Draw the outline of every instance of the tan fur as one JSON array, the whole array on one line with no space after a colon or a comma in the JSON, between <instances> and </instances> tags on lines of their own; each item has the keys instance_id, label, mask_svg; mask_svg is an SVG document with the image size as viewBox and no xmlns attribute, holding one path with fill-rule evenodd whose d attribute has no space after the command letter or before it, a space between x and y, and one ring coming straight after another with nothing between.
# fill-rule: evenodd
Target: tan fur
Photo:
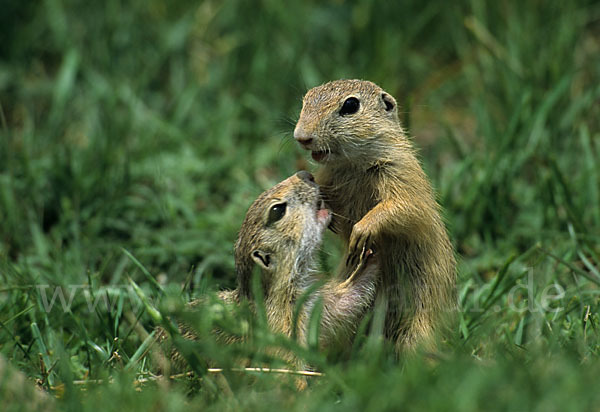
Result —
<instances>
[{"instance_id":1,"label":"tan fur","mask_svg":"<svg viewBox=\"0 0 600 412\"><path fill-rule=\"evenodd\" d=\"M322 164L316 177L327 203L334 213L333 227L347 244L350 260L359 254L363 248L373 247L381 266L380 282L377 293L387 305L386 334L395 344L399 352L413 348L419 343L431 343L434 333L441 325L445 314L456 309L456 266L453 249L447 235L434 194L416 156L415 150L402 129L398 117L396 103L392 97L372 82L356 80L338 80L313 88L306 93L294 136L304 147L324 158L315 157ZM358 98L360 105L357 113L341 115L340 109L348 97Z\"/></svg>"},{"instance_id":2,"label":"tan fur","mask_svg":"<svg viewBox=\"0 0 600 412\"><path fill-rule=\"evenodd\" d=\"M259 196L248 210L235 246L235 258L238 286L235 290L220 292L219 297L227 303L237 304L247 298L252 305L253 299L251 284L254 265L261 267L261 281L268 324L273 331L293 337L293 316L297 301L312 284L319 279L314 267L315 254L320 246L323 234L330 220L330 212L324 209L318 186L308 172L299 172ZM306 343L307 324L316 301L322 299L323 308L319 341L321 347L342 343L347 346L353 337L360 320L373 301L375 290L375 278L379 267L373 257L348 278L330 280L309 299L300 312L295 335L302 344ZM277 221L269 223L269 214L272 207L286 203L286 213ZM181 329L185 337L195 339L194 333L183 325ZM219 338L227 344L236 340L217 331ZM290 361L294 361L293 356L274 350L276 354ZM173 359L180 360L179 355L174 351ZM190 305L197 305L197 300Z\"/></svg>"},{"instance_id":3,"label":"tan fur","mask_svg":"<svg viewBox=\"0 0 600 412\"><path fill-rule=\"evenodd\" d=\"M271 267L261 267L263 288L268 323L274 331L291 336L293 312L297 300L311 284L318 280L314 259L321 242L323 233L330 219L316 218L322 201L318 187L312 180L312 176L306 172L299 172L262 194L251 206L242 225L235 248L235 258L239 286L234 294L252 299L249 288L252 265L258 262L252 255L257 251L270 255ZM365 310L371 305L374 294L374 275L377 266L370 263L348 281L341 279L332 279L309 300L299 317L297 335L303 344L306 338L306 323L316 300L323 299L322 330L319 344L326 346L343 336L349 339L353 336L356 327ZM285 202L287 206L286 212L282 219L269 226L268 215L271 205Z\"/></svg>"}]
</instances>

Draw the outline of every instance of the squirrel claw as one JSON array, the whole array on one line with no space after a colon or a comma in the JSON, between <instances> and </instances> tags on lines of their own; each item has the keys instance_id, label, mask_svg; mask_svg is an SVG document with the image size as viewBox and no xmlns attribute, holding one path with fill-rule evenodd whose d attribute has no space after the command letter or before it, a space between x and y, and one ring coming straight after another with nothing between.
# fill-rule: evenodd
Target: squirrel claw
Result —
<instances>
[{"instance_id":1,"label":"squirrel claw","mask_svg":"<svg viewBox=\"0 0 600 412\"><path fill-rule=\"evenodd\" d=\"M349 287L356 277L358 277L373 260L375 253L372 249L368 248L370 249L365 249L361 255L357 266L353 269L351 273L348 277L342 284L343 287Z\"/></svg>"},{"instance_id":2,"label":"squirrel claw","mask_svg":"<svg viewBox=\"0 0 600 412\"><path fill-rule=\"evenodd\" d=\"M367 235L366 237L362 237L358 239L349 246L349 253L346 262L346 266L353 266L362 262L364 258L367 253L371 248L371 236Z\"/></svg>"}]
</instances>

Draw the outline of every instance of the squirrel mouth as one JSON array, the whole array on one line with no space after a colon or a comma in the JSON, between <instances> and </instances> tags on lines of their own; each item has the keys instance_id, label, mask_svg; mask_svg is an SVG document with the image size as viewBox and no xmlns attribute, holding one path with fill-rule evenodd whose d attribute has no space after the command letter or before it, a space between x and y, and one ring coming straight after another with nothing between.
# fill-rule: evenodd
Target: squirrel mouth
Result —
<instances>
[{"instance_id":1,"label":"squirrel mouth","mask_svg":"<svg viewBox=\"0 0 600 412\"><path fill-rule=\"evenodd\" d=\"M321 221L328 225L331 219L331 214L330 210L327 209L325 203L321 198L317 202L317 219Z\"/></svg>"},{"instance_id":2,"label":"squirrel mouth","mask_svg":"<svg viewBox=\"0 0 600 412\"><path fill-rule=\"evenodd\" d=\"M311 152L311 156L315 161L320 162L324 160L325 158L329 156L330 152L329 150L325 150L323 151L313 151Z\"/></svg>"}]
</instances>

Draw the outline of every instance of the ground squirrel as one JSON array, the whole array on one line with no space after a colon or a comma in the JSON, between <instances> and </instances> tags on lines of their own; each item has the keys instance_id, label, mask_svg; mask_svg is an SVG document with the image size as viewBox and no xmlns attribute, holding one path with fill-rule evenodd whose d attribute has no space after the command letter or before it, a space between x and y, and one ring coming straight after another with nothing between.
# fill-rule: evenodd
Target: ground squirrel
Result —
<instances>
[{"instance_id":1,"label":"ground squirrel","mask_svg":"<svg viewBox=\"0 0 600 412\"><path fill-rule=\"evenodd\" d=\"M240 303L244 298L253 303L251 283L254 265L258 265L261 270L262 289L268 324L274 332L296 337L301 344L306 344L306 331L312 310L317 300L322 299L321 327L319 337L319 347L342 344L348 347L364 314L372 304L375 294L375 278L379 270L377 258L370 256L370 251L366 252L364 263L342 279L330 279L309 298L300 311L296 325L298 330L292 331L297 300L319 279L315 266L315 257L321 243L323 234L331 220L331 212L325 208L319 189L312 175L305 171L300 171L260 195L249 208L239 233L234 252L238 286L235 290L219 292L220 299L229 303ZM194 332L184 325L179 325L184 338L196 339ZM226 343L240 339L226 336L216 330L218 339ZM289 361L294 361L293 355L275 350L275 354ZM178 352L174 351L171 358L178 363L182 360ZM189 305L196 306L202 300L195 300ZM165 334L161 331L159 340L164 340Z\"/></svg>"},{"instance_id":2,"label":"ground squirrel","mask_svg":"<svg viewBox=\"0 0 600 412\"><path fill-rule=\"evenodd\" d=\"M239 286L235 291L221 293L222 299L236 301L243 297L251 299L250 286L253 264L258 264L262 271L262 280L268 323L274 331L291 336L293 316L296 301L317 279L315 268L315 255L320 246L324 231L330 222L331 214L324 206L318 186L309 172L300 171L259 196L249 209L241 228L235 247L235 260ZM346 279L335 278L326 283L309 301L299 317L297 335L301 342L305 339L305 324L316 299L323 298L323 310L321 324L320 344L326 346L333 341L342 341L352 337L360 319L373 300L375 288L375 274L378 268L374 258L367 258L367 262L356 270Z\"/></svg>"},{"instance_id":3,"label":"ground squirrel","mask_svg":"<svg viewBox=\"0 0 600 412\"><path fill-rule=\"evenodd\" d=\"M434 194L416 156L415 150L400 125L395 99L372 82L357 80L338 80L310 89L304 97L302 110L293 135L303 148L312 151L312 158L321 165L316 177L326 202L334 214L332 230L340 234L347 246L347 265L355 265L364 250L372 248L379 260L380 270L377 298L387 305L385 329L386 337L393 341L399 353L414 348L420 343L431 343L434 333L442 323L441 319L456 308L456 264L453 249L447 235Z\"/></svg>"}]
</instances>

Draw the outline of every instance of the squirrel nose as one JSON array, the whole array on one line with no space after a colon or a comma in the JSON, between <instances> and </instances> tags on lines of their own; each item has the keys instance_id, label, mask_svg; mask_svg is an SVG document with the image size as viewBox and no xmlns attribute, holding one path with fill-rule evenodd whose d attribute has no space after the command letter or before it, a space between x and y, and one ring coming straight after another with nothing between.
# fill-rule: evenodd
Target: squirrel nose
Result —
<instances>
[{"instance_id":1,"label":"squirrel nose","mask_svg":"<svg viewBox=\"0 0 600 412\"><path fill-rule=\"evenodd\" d=\"M294 131L294 137L298 142L304 146L307 146L311 144L313 140L313 138L311 137L301 128L296 127Z\"/></svg>"},{"instance_id":2,"label":"squirrel nose","mask_svg":"<svg viewBox=\"0 0 600 412\"><path fill-rule=\"evenodd\" d=\"M297 177L304 181L308 183L314 183L315 181L314 176L310 173L306 171L298 171L296 174Z\"/></svg>"}]
</instances>

